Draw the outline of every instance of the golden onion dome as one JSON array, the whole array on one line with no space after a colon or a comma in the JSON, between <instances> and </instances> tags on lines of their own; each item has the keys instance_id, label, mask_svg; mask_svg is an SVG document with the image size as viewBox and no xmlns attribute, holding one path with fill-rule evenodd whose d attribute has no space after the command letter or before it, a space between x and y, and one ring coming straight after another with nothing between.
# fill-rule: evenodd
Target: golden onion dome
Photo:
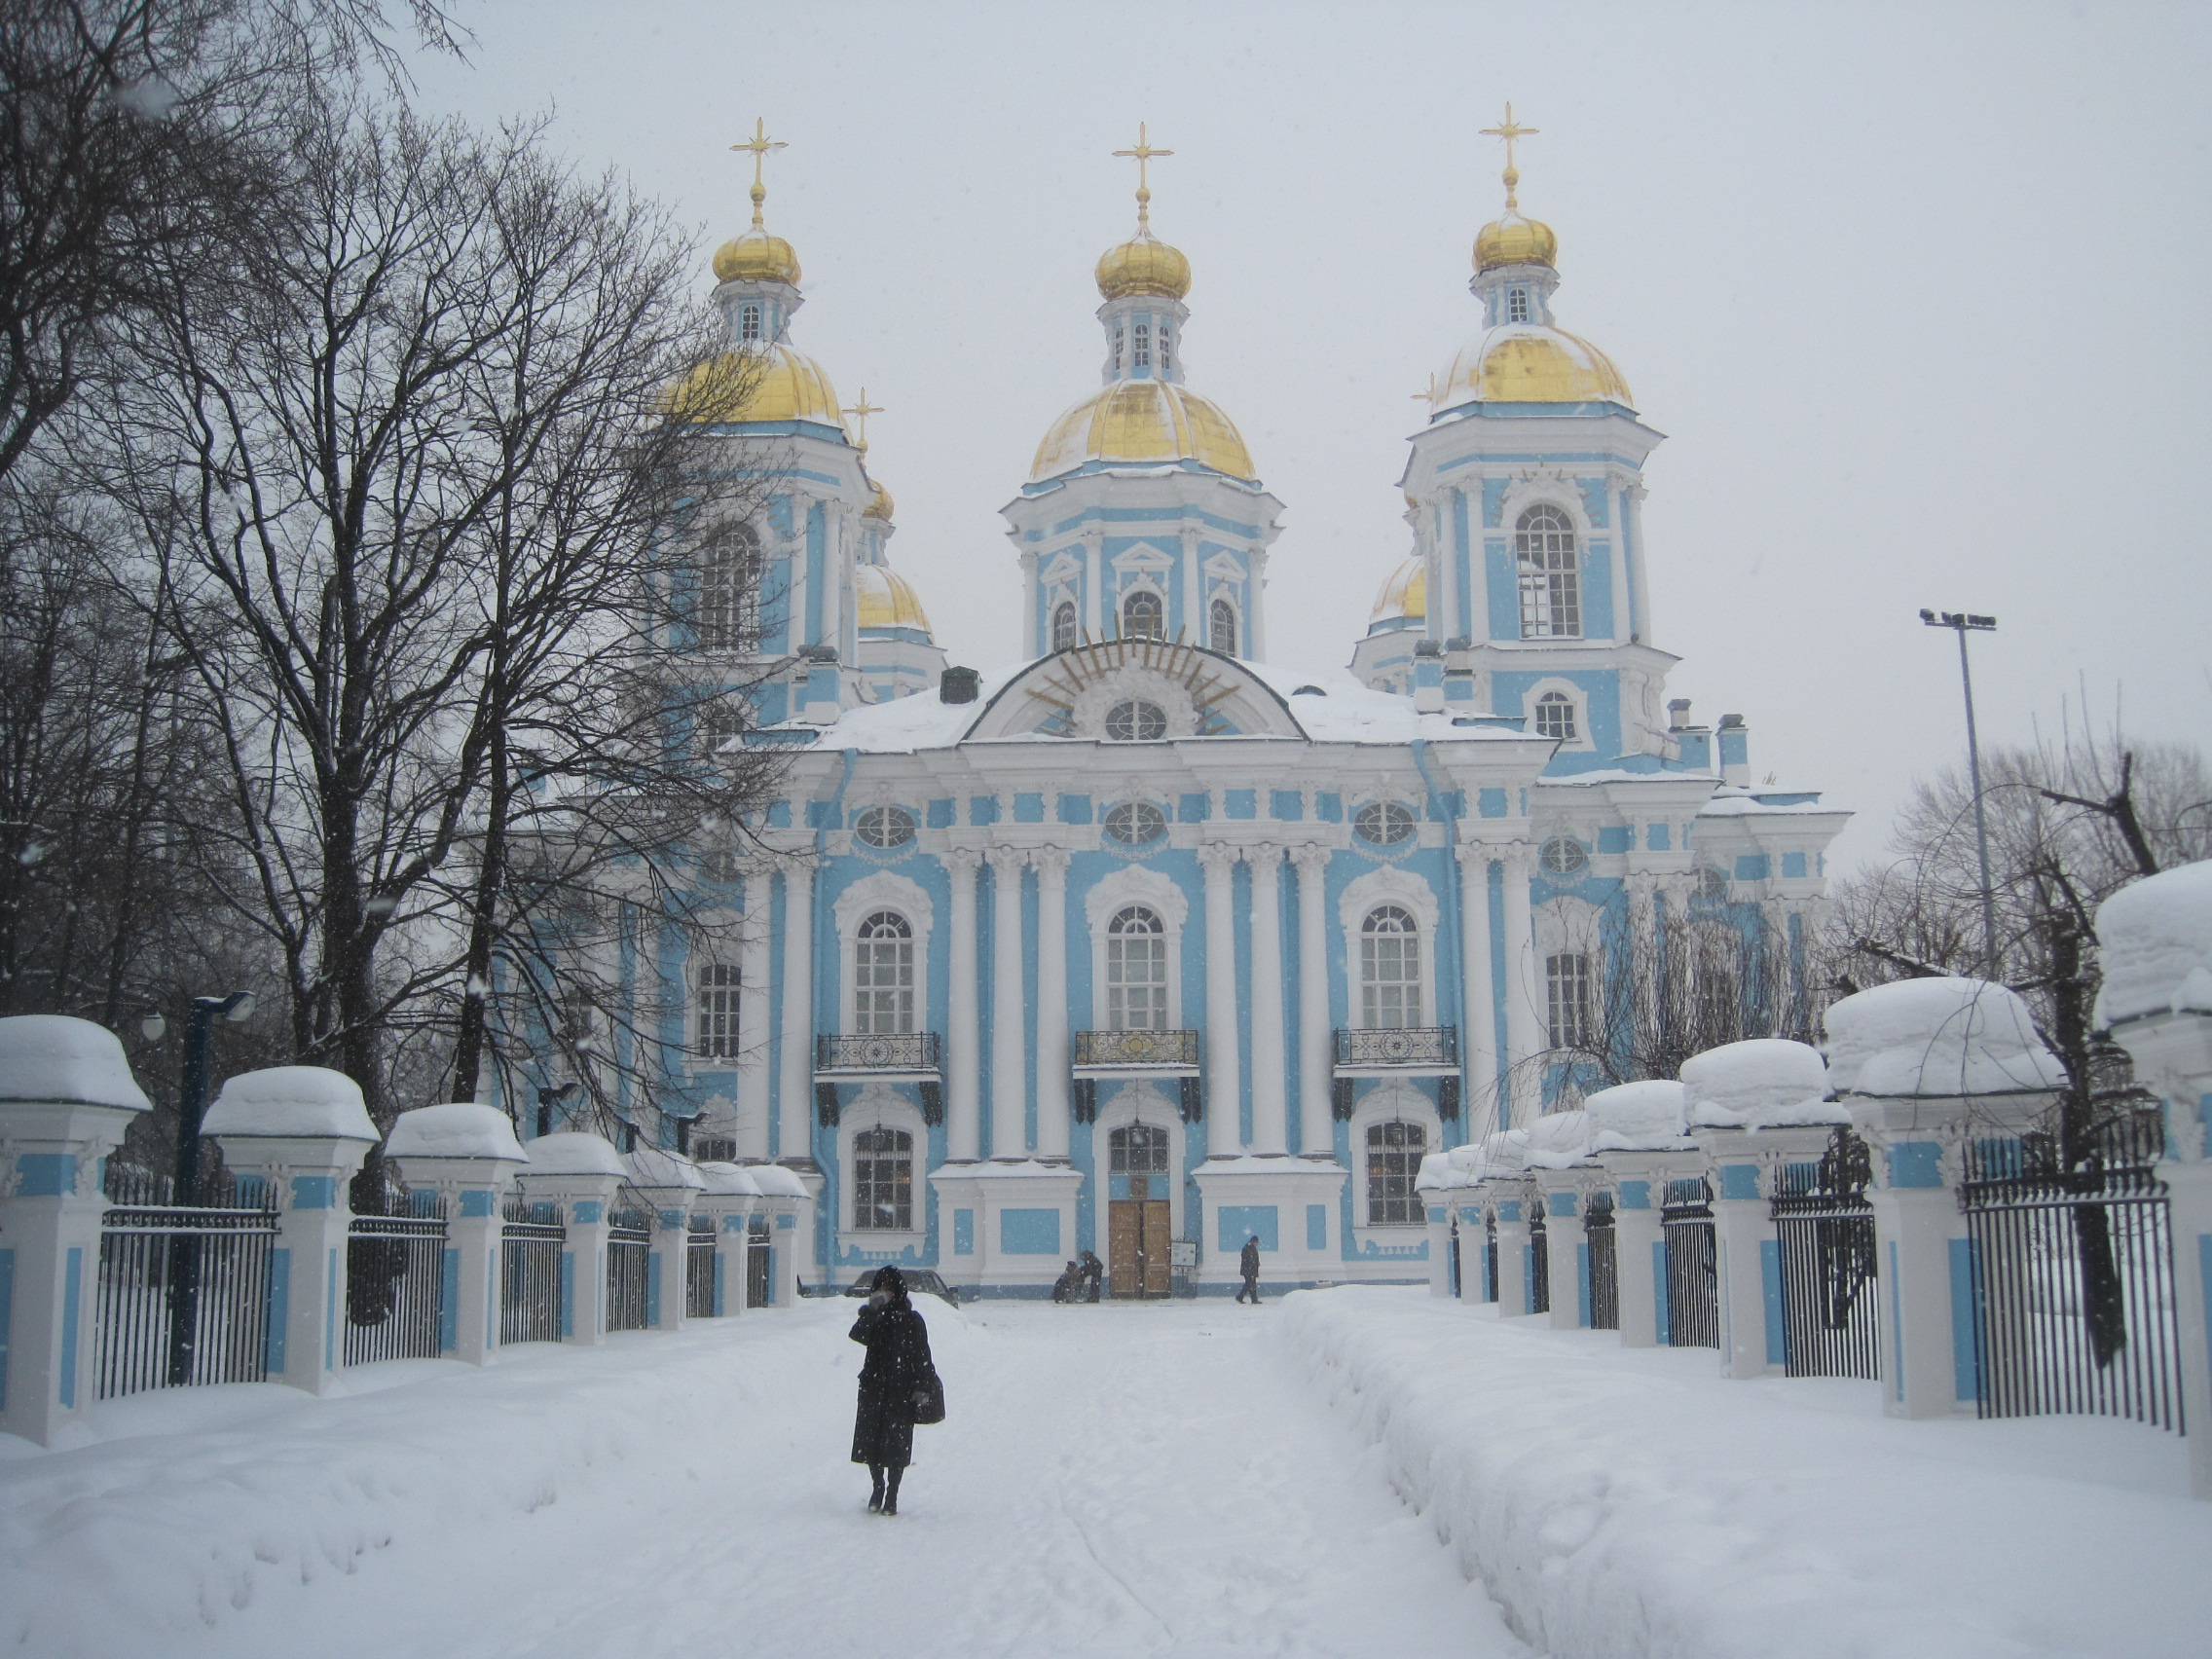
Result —
<instances>
[{"instance_id":1,"label":"golden onion dome","mask_svg":"<svg viewBox=\"0 0 2212 1659\"><path fill-rule=\"evenodd\" d=\"M870 502L864 510L864 516L888 522L893 518L894 508L893 497L881 483L874 483Z\"/></svg>"},{"instance_id":2,"label":"golden onion dome","mask_svg":"<svg viewBox=\"0 0 2212 1659\"><path fill-rule=\"evenodd\" d=\"M1233 422L1212 402L1170 382L1144 380L1113 383L1073 407L1054 423L1038 448L1029 482L1043 482L1092 461L1146 463L1189 460L1210 469L1248 482L1256 477L1246 447Z\"/></svg>"},{"instance_id":3,"label":"golden onion dome","mask_svg":"<svg viewBox=\"0 0 2212 1659\"><path fill-rule=\"evenodd\" d=\"M1521 264L1555 265L1557 250L1557 236L1547 224L1527 218L1511 207L1498 219L1481 228L1474 244L1474 268L1478 274L1502 266Z\"/></svg>"},{"instance_id":4,"label":"golden onion dome","mask_svg":"<svg viewBox=\"0 0 2212 1659\"><path fill-rule=\"evenodd\" d=\"M1426 619L1425 562L1421 556L1415 555L1402 564L1382 584L1371 612L1371 625L1399 619L1416 620Z\"/></svg>"},{"instance_id":5,"label":"golden onion dome","mask_svg":"<svg viewBox=\"0 0 2212 1659\"><path fill-rule=\"evenodd\" d=\"M880 628L911 628L928 635L932 632L928 617L911 585L886 566L861 564L854 569L857 600L857 626L862 629Z\"/></svg>"},{"instance_id":6,"label":"golden onion dome","mask_svg":"<svg viewBox=\"0 0 2212 1659\"><path fill-rule=\"evenodd\" d=\"M695 367L670 391L665 403L666 412L680 420L702 424L736 424L805 422L846 430L837 397L825 372L810 358L781 343L723 353Z\"/></svg>"},{"instance_id":7,"label":"golden onion dome","mask_svg":"<svg viewBox=\"0 0 2212 1659\"><path fill-rule=\"evenodd\" d=\"M1623 376L1602 350L1584 340L1552 326L1533 324L1507 324L1493 328L1459 351L1437 386L1431 407L1442 411L1469 401L1550 403L1611 402L1633 407L1634 397Z\"/></svg>"},{"instance_id":8,"label":"golden onion dome","mask_svg":"<svg viewBox=\"0 0 2212 1659\"><path fill-rule=\"evenodd\" d=\"M802 269L790 242L756 226L721 245L713 258L714 271L719 281L770 281L797 285Z\"/></svg>"},{"instance_id":9,"label":"golden onion dome","mask_svg":"<svg viewBox=\"0 0 2212 1659\"><path fill-rule=\"evenodd\" d=\"M1158 240L1145 230L1136 237L1106 251L1099 259L1095 272L1098 290L1107 301L1140 295L1160 296L1181 301L1190 291L1192 278L1189 261L1180 250Z\"/></svg>"}]
</instances>

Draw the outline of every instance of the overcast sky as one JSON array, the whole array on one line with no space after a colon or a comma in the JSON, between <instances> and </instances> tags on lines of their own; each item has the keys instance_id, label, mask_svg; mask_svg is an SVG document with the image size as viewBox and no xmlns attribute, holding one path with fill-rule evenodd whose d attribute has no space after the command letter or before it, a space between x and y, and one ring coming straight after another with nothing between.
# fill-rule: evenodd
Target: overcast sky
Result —
<instances>
[{"instance_id":1,"label":"overcast sky","mask_svg":"<svg viewBox=\"0 0 2212 1659\"><path fill-rule=\"evenodd\" d=\"M1753 768L1860 813L1838 849L1843 866L1877 857L1909 780L1964 754L1954 645L1916 620L1920 606L1994 611L2002 629L1974 643L1984 743L2023 741L2080 716L2199 743L2212 728L2206 296L2212 9L2178 5L1243 5L458 3L477 38L467 65L425 64L422 100L480 119L550 109L557 142L589 167L616 166L701 230L701 260L747 222L748 159L727 152L760 115L791 147L770 159L768 221L800 254L808 303L793 333L850 404L867 387L872 467L899 503L892 563L915 582L951 658L989 669L1017 655L1017 571L999 517L1052 418L1098 384L1095 257L1133 229L1133 164L1111 157L1150 123L1157 231L1193 260L1187 377L1240 425L1266 485L1286 503L1267 602L1275 661L1343 666L1382 579L1411 549L1397 486L1423 384L1477 328L1468 250L1501 202L1494 126L1506 100L1540 133L1522 147L1522 206L1560 235L1558 319L1608 351L1665 442L1645 467L1655 644L1683 657L1668 692L1751 722Z\"/></svg>"}]
</instances>

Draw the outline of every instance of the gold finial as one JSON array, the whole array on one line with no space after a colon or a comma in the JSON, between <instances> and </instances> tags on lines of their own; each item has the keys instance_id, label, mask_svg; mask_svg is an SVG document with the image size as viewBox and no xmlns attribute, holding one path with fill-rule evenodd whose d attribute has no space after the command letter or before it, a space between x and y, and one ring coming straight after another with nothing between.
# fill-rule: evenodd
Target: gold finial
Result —
<instances>
[{"instance_id":1,"label":"gold finial","mask_svg":"<svg viewBox=\"0 0 2212 1659\"><path fill-rule=\"evenodd\" d=\"M1139 138L1136 147L1113 152L1117 158L1135 158L1139 163L1139 186L1136 193L1138 207L1138 235L1149 235L1149 203L1151 197L1148 181L1148 163L1153 158L1173 155L1174 151L1149 146L1146 124L1140 121Z\"/></svg>"},{"instance_id":2,"label":"gold finial","mask_svg":"<svg viewBox=\"0 0 2212 1659\"><path fill-rule=\"evenodd\" d=\"M1509 101L1505 107L1505 117L1500 127L1483 129L1483 134L1501 137L1506 147L1506 165L1502 177L1506 190L1506 210L1517 211L1516 190L1520 177L1515 164L1514 145L1518 138L1538 133L1540 129L1519 126L1515 123L1512 107Z\"/></svg>"},{"instance_id":3,"label":"gold finial","mask_svg":"<svg viewBox=\"0 0 2212 1659\"><path fill-rule=\"evenodd\" d=\"M868 447L866 432L867 416L882 412L882 407L868 404L866 391L864 386L860 388L858 401L855 405L843 409L841 413L855 418L857 427L856 448L864 457Z\"/></svg>"},{"instance_id":4,"label":"gold finial","mask_svg":"<svg viewBox=\"0 0 2212 1659\"><path fill-rule=\"evenodd\" d=\"M764 119L756 118L756 133L751 140L732 144L730 150L752 152L755 164L755 174L750 193L753 209L752 229L763 230L762 206L766 196L762 177L762 164L767 153L787 147L787 142L767 140L765 136Z\"/></svg>"}]
</instances>

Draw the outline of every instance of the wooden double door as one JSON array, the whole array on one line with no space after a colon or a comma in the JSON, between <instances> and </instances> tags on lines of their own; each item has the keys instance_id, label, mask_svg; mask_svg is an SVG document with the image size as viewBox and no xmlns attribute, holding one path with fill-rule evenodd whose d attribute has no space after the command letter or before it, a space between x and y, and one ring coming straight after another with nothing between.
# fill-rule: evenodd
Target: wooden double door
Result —
<instances>
[{"instance_id":1,"label":"wooden double door","mask_svg":"<svg viewBox=\"0 0 2212 1659\"><path fill-rule=\"evenodd\" d=\"M1110 1294L1114 1299L1165 1298L1170 1294L1171 1243L1170 1205L1165 1198L1134 1196L1109 1200L1108 1217ZM1130 1183L1133 1193L1145 1179L1136 1176Z\"/></svg>"}]
</instances>

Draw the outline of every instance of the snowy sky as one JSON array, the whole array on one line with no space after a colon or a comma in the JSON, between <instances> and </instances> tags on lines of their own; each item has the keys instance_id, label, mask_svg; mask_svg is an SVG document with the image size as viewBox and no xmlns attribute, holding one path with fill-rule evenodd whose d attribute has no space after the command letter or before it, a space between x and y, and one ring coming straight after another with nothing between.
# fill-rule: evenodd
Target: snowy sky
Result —
<instances>
[{"instance_id":1,"label":"snowy sky","mask_svg":"<svg viewBox=\"0 0 2212 1659\"><path fill-rule=\"evenodd\" d=\"M1541 133L1523 147L1523 207L1560 233L1559 320L1611 354L1666 442L1646 467L1655 643L1686 659L1669 683L1705 720L1741 711L1751 725L1754 777L1822 790L1862 815L1837 848L1843 866L1875 856L1910 778L1963 752L1953 641L1918 623L1920 606L1994 611L2002 631L1975 644L1984 741L2023 741L2087 710L2149 737L2212 731L2201 467L2212 439L2204 295L2212 10L2177 5L949 5L458 3L477 38L469 65L424 64L423 101L480 119L547 108L578 162L621 168L701 229L701 257L746 223L747 160L726 151L761 115L790 147L770 160L768 223L799 251L809 302L793 332L850 403L868 389L872 468L899 502L893 563L915 581L952 659L989 668L1017 654L1017 574L999 518L1053 416L1097 386L1094 258L1131 230L1135 123L1177 155L1155 165L1155 228L1193 259L1188 379L1238 422L1266 483L1286 504L1268 601L1274 660L1342 666L1383 577L1411 550L1397 487L1421 386L1476 328L1466 282L1472 235L1501 204L1494 126L1506 100Z\"/></svg>"}]
</instances>

